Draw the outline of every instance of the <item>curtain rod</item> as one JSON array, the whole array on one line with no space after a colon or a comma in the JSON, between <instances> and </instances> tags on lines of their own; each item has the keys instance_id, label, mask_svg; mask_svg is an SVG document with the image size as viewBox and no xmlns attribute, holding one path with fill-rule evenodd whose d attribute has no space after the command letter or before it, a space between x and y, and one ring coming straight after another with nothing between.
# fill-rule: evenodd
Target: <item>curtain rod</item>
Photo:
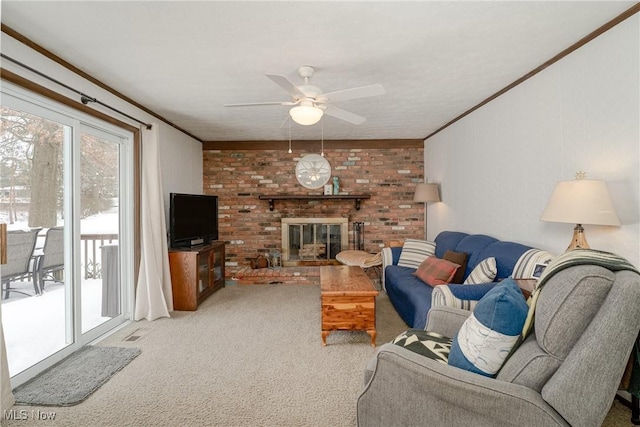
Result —
<instances>
[{"instance_id":1,"label":"curtain rod","mask_svg":"<svg viewBox=\"0 0 640 427\"><path fill-rule=\"evenodd\" d=\"M138 119L132 116L106 104L86 94L39 71L6 55L1 53L0 52L0 57L8 60L46 79L80 95L80 99L83 104L86 105L90 102L94 102L134 121L145 126L147 129L151 129L152 125Z\"/></svg>"}]
</instances>

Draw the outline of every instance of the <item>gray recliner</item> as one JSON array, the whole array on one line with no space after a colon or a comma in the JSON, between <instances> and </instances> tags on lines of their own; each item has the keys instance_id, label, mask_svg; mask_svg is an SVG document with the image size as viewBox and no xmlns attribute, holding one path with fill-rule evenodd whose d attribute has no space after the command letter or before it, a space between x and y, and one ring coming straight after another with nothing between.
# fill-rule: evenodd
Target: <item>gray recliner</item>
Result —
<instances>
[{"instance_id":1,"label":"gray recliner","mask_svg":"<svg viewBox=\"0 0 640 427\"><path fill-rule=\"evenodd\" d=\"M535 322L533 331L507 361L495 378L486 377L437 362L394 344L384 344L369 362L365 370L365 388L357 402L358 426L564 426L568 425L584 427L601 425L611 406L640 328L640 275L631 271L614 272L594 264L569 267L551 277L542 290L535 309ZM471 312L448 307L433 307L429 313L426 330L452 337Z\"/></svg>"}]
</instances>

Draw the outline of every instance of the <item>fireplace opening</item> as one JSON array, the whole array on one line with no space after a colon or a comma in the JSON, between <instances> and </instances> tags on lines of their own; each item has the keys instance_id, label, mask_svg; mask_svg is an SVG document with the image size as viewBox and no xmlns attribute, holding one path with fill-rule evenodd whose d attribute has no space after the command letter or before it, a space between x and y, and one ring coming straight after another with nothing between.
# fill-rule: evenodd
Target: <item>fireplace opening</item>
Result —
<instances>
[{"instance_id":1,"label":"fireplace opening","mask_svg":"<svg viewBox=\"0 0 640 427\"><path fill-rule=\"evenodd\" d=\"M348 218L283 218L282 223L282 255L283 265L288 266L304 264L306 262L329 262L334 259L338 253L348 248Z\"/></svg>"}]
</instances>

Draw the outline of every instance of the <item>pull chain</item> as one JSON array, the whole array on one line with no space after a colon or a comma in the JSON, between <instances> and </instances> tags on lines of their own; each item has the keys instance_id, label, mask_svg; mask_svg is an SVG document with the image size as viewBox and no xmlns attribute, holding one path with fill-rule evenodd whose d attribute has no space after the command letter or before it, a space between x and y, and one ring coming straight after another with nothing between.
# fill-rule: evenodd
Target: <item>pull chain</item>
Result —
<instances>
[{"instance_id":1,"label":"pull chain","mask_svg":"<svg viewBox=\"0 0 640 427\"><path fill-rule=\"evenodd\" d=\"M324 137L323 133L324 128L323 123L324 125L324 120L321 119L321 156L324 157L324 152L323 147Z\"/></svg>"}]
</instances>

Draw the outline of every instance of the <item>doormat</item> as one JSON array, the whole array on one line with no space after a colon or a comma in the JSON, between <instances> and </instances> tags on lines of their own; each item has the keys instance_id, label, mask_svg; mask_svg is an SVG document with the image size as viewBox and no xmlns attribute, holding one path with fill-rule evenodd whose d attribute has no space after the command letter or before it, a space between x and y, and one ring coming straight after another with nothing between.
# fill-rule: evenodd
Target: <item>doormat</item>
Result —
<instances>
[{"instance_id":1,"label":"doormat","mask_svg":"<svg viewBox=\"0 0 640 427\"><path fill-rule=\"evenodd\" d=\"M16 388L13 392L16 404L47 406L71 406L80 403L95 391L111 377L125 366L142 352L136 348L88 346L83 347L61 361L41 373L32 379Z\"/></svg>"}]
</instances>

